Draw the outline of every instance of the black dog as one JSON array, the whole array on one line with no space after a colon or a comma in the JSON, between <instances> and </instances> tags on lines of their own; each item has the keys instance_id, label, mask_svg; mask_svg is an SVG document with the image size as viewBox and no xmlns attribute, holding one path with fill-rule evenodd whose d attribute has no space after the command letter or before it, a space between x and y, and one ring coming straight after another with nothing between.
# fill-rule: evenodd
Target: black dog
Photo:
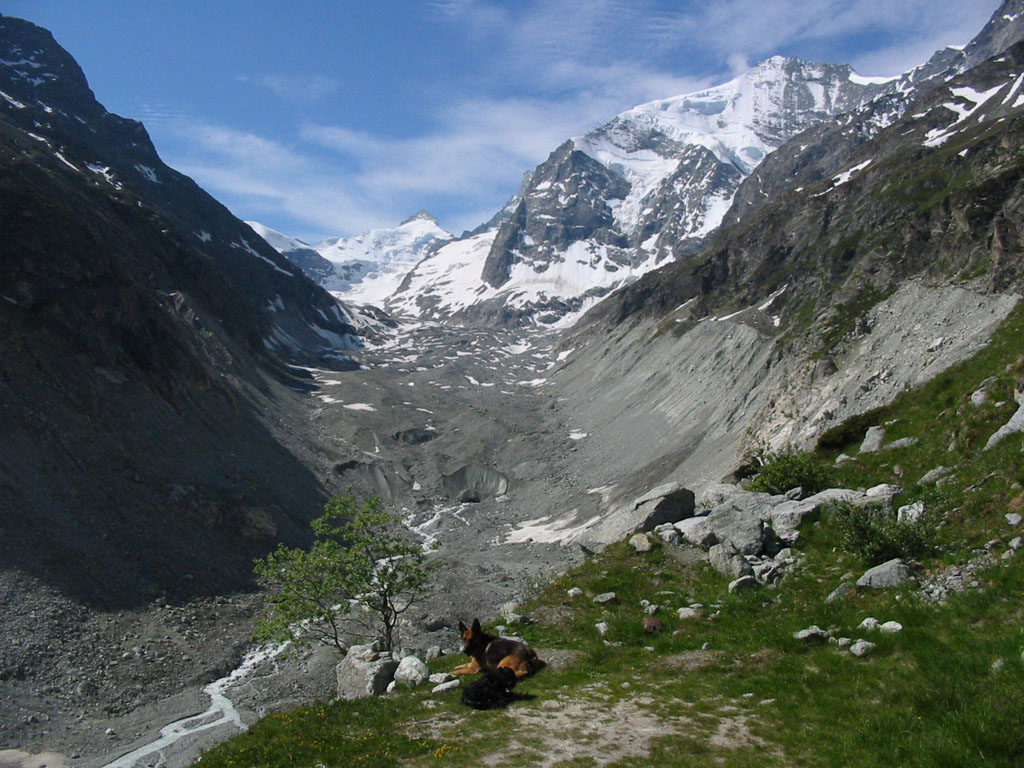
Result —
<instances>
[{"instance_id":1,"label":"black dog","mask_svg":"<svg viewBox=\"0 0 1024 768\"><path fill-rule=\"evenodd\" d=\"M516 698L513 692L517 679L512 669L504 667L487 670L484 676L469 684L463 691L461 699L462 703L479 710L491 709L505 706Z\"/></svg>"}]
</instances>

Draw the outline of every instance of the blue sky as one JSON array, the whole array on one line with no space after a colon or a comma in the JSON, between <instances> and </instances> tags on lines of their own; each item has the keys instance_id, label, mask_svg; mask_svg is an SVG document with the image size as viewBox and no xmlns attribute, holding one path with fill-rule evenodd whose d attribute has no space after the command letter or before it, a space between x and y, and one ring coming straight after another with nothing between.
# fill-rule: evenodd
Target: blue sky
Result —
<instances>
[{"instance_id":1,"label":"blue sky","mask_svg":"<svg viewBox=\"0 0 1024 768\"><path fill-rule=\"evenodd\" d=\"M165 162L190 175L237 214L310 241L394 224L424 207L455 233L488 219L517 188L522 174L543 160L558 144L639 103L723 82L749 64L778 53L814 60L851 63L862 75L893 75L924 61L937 47L968 42L999 5L998 0L546 0L329 1L293 0L2 0L0 11L47 27L82 66L99 100L112 112L143 120Z\"/></svg>"}]
</instances>

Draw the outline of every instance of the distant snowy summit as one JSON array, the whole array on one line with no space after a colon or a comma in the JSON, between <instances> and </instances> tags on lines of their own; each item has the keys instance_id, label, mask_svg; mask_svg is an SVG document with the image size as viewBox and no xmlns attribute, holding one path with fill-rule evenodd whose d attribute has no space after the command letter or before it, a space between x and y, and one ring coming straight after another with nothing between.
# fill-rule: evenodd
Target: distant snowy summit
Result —
<instances>
[{"instance_id":1,"label":"distant snowy summit","mask_svg":"<svg viewBox=\"0 0 1024 768\"><path fill-rule=\"evenodd\" d=\"M281 233L257 222L247 222L255 232L324 287L346 301L380 306L396 291L408 272L434 249L453 238L452 234L441 228L434 217L425 211L420 211L393 228L372 230L349 238L330 238L313 245Z\"/></svg>"},{"instance_id":2,"label":"distant snowy summit","mask_svg":"<svg viewBox=\"0 0 1024 768\"><path fill-rule=\"evenodd\" d=\"M723 85L634 107L583 136L565 141L539 166L489 229L444 245L415 267L400 292L389 301L390 309L405 314L439 318L454 315L508 324L531 323L566 324L618 287L680 255L694 252L721 223L740 184L769 153L806 128L862 105L887 89L887 79L859 77L849 66L810 63L776 55Z\"/></svg>"}]
</instances>

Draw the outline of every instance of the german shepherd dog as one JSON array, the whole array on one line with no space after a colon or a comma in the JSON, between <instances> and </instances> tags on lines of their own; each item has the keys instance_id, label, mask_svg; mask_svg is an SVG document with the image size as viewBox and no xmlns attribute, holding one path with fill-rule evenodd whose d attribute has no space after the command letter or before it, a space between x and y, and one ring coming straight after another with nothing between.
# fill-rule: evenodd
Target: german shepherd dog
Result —
<instances>
[{"instance_id":1,"label":"german shepherd dog","mask_svg":"<svg viewBox=\"0 0 1024 768\"><path fill-rule=\"evenodd\" d=\"M461 698L462 703L475 709L482 710L503 707L512 702L517 697L512 691L517 682L516 674L509 666L487 670L484 676L471 683L463 690Z\"/></svg>"},{"instance_id":2,"label":"german shepherd dog","mask_svg":"<svg viewBox=\"0 0 1024 768\"><path fill-rule=\"evenodd\" d=\"M464 644L463 652L471 657L471 661L454 669L454 674L474 674L478 672L504 668L508 668L513 671L517 680L533 674L546 665L538 658L536 652L524 642L496 636L483 631L478 619L474 619L472 626L467 628L460 620L459 627Z\"/></svg>"}]
</instances>

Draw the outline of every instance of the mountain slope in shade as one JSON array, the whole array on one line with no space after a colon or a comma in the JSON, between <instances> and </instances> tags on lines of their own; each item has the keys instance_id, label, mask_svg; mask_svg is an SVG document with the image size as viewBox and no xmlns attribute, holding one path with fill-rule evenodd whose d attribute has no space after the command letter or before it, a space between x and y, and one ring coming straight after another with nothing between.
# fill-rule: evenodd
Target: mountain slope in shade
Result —
<instances>
[{"instance_id":1,"label":"mountain slope in shade","mask_svg":"<svg viewBox=\"0 0 1024 768\"><path fill-rule=\"evenodd\" d=\"M193 182L162 163L141 124L109 113L96 101L77 62L45 30L22 20L0 15L0 434L0 567L25 570L85 602L131 606L162 593L183 595L237 588L251 579L251 557L276 537L298 542L305 534L305 521L322 505L325 489L298 457L305 448L292 438L300 411L290 388L309 386L290 363L340 368L352 365L344 351L358 345L361 319L306 277Z\"/></svg>"},{"instance_id":2,"label":"mountain slope in shade","mask_svg":"<svg viewBox=\"0 0 1024 768\"><path fill-rule=\"evenodd\" d=\"M457 241L443 247L416 268L387 306L398 312L429 317L453 311L502 322L568 322L612 290L653 269L676 254L691 252L720 224L740 183L767 154L809 125L858 106L888 88L887 81L859 77L847 66L814 64L775 56L725 85L638 106L584 136L566 141L527 178L523 191L510 205L497 230L473 235L471 244ZM472 279L455 287L449 275L469 252L478 253L482 237L488 239L487 257L476 275L459 266L460 274Z\"/></svg>"}]
</instances>

